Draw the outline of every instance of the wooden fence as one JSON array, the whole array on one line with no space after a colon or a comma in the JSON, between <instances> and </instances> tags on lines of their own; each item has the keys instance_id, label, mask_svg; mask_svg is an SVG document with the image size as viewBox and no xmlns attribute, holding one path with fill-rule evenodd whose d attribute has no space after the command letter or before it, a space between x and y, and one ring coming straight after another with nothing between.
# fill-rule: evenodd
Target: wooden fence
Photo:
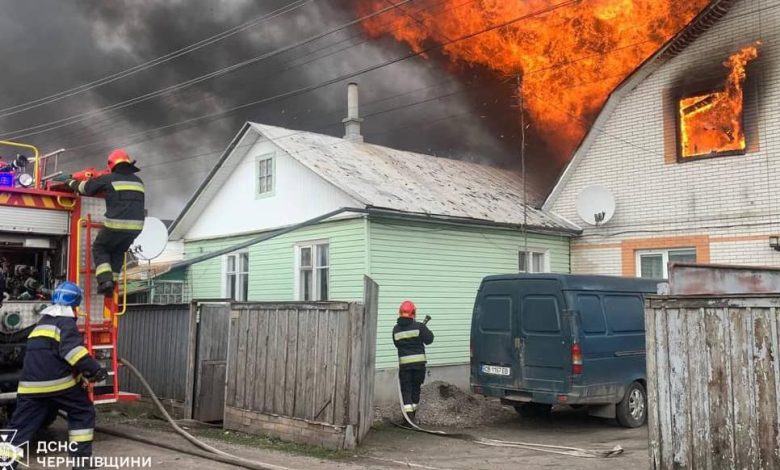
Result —
<instances>
[{"instance_id":1,"label":"wooden fence","mask_svg":"<svg viewBox=\"0 0 780 470\"><path fill-rule=\"evenodd\" d=\"M780 401L780 377L778 328L780 324L780 295L763 294L759 296L699 297L666 297L648 298L646 306L648 399L648 415L651 467L655 469L690 468L730 469L735 468L780 469L780 438L779 433Z\"/></svg>"},{"instance_id":2,"label":"wooden fence","mask_svg":"<svg viewBox=\"0 0 780 470\"><path fill-rule=\"evenodd\" d=\"M378 287L366 277L364 303L329 302L253 303L233 304L230 321L224 428L274 435L287 440L339 449L354 448L362 439L373 422L373 397Z\"/></svg>"}]
</instances>

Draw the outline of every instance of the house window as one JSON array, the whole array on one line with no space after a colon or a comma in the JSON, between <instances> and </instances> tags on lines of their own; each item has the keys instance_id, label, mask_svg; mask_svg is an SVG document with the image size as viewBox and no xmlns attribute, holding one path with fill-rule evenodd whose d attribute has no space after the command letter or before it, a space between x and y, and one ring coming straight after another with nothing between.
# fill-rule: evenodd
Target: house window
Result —
<instances>
[{"instance_id":1,"label":"house window","mask_svg":"<svg viewBox=\"0 0 780 470\"><path fill-rule=\"evenodd\" d=\"M524 273L537 273L548 272L549 270L547 262L547 251L531 250L527 251L529 252L521 251L518 253L519 261L519 272Z\"/></svg>"},{"instance_id":2,"label":"house window","mask_svg":"<svg viewBox=\"0 0 780 470\"><path fill-rule=\"evenodd\" d=\"M154 284L152 299L154 304L174 304L183 303L183 292L184 282L160 281Z\"/></svg>"},{"instance_id":3,"label":"house window","mask_svg":"<svg viewBox=\"0 0 780 470\"><path fill-rule=\"evenodd\" d=\"M693 248L685 248L683 249L659 250L637 251L637 276L643 278L664 279L668 277L668 262L696 262L696 250Z\"/></svg>"},{"instance_id":4,"label":"house window","mask_svg":"<svg viewBox=\"0 0 780 470\"><path fill-rule=\"evenodd\" d=\"M227 255L225 269L225 294L227 298L239 301L246 301L248 297L249 265L249 254L246 252Z\"/></svg>"},{"instance_id":5,"label":"house window","mask_svg":"<svg viewBox=\"0 0 780 470\"><path fill-rule=\"evenodd\" d=\"M263 155L257 158L257 195L268 195L274 192L274 159L272 154L268 155Z\"/></svg>"},{"instance_id":6,"label":"house window","mask_svg":"<svg viewBox=\"0 0 780 470\"><path fill-rule=\"evenodd\" d=\"M298 280L298 300L305 301L324 301L329 299L329 245L326 243L312 243L314 244L299 245L297 250Z\"/></svg>"}]
</instances>

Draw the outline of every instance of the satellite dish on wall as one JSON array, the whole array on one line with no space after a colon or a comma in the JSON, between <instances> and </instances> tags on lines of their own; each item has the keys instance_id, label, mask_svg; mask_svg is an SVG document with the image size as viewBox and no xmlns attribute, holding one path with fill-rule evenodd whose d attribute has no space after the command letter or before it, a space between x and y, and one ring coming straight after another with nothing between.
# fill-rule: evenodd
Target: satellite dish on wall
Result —
<instances>
[{"instance_id":1,"label":"satellite dish on wall","mask_svg":"<svg viewBox=\"0 0 780 470\"><path fill-rule=\"evenodd\" d=\"M605 224L614 216L616 205L614 195L606 188L599 185L594 185L584 188L577 197L576 206L577 213L582 220L591 225L597 226Z\"/></svg>"},{"instance_id":2,"label":"satellite dish on wall","mask_svg":"<svg viewBox=\"0 0 780 470\"><path fill-rule=\"evenodd\" d=\"M145 260L151 260L159 256L164 250L166 246L168 238L168 231L164 223L159 219L152 217L146 217L143 229L131 246L130 251L138 258Z\"/></svg>"}]
</instances>

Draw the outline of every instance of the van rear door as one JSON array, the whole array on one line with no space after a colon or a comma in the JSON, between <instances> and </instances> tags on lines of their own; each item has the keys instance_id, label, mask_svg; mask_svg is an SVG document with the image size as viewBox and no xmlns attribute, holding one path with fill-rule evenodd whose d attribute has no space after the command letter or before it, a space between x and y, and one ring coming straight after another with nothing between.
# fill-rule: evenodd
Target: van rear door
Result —
<instances>
[{"instance_id":1,"label":"van rear door","mask_svg":"<svg viewBox=\"0 0 780 470\"><path fill-rule=\"evenodd\" d=\"M517 281L520 298L519 307L519 320L516 327L516 342L522 370L524 388L531 390L539 390L559 392L566 392L571 360L569 325L564 325L563 314L566 307L559 281L552 279L523 279Z\"/></svg>"},{"instance_id":2,"label":"van rear door","mask_svg":"<svg viewBox=\"0 0 780 470\"><path fill-rule=\"evenodd\" d=\"M515 285L516 281L510 280L490 280L483 283L478 293L472 323L471 346L472 350L471 369L472 377L481 385L502 388L514 388L510 385L521 381L521 370L517 363L513 340L514 323L516 322L517 294Z\"/></svg>"}]
</instances>

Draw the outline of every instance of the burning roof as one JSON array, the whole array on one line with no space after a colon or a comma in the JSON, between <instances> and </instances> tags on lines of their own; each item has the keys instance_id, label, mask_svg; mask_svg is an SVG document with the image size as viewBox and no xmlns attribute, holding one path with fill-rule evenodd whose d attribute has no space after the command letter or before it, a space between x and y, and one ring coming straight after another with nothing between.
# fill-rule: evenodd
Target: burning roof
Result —
<instances>
[{"instance_id":1,"label":"burning roof","mask_svg":"<svg viewBox=\"0 0 780 470\"><path fill-rule=\"evenodd\" d=\"M521 91L525 99L525 107L534 122L534 129L563 160L569 157L613 89L660 47L682 29L709 4L709 0L589 0L583 1L523 0L423 0L410 7L400 7L362 24L372 36L391 35L419 52L432 43L443 43L442 52L448 60L460 67L477 66L484 67L500 76L522 75ZM354 0L361 15L387 6L386 0ZM460 41L456 39L506 22L506 26Z\"/></svg>"}]
</instances>

